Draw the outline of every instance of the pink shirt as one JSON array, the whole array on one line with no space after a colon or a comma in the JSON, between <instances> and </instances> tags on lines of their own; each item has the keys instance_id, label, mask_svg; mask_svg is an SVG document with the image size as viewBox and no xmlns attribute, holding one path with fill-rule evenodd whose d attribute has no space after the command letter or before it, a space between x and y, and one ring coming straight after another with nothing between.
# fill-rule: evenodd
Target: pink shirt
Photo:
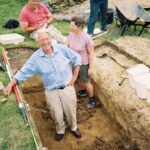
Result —
<instances>
[{"instance_id":1,"label":"pink shirt","mask_svg":"<svg viewBox=\"0 0 150 150\"><path fill-rule=\"evenodd\" d=\"M21 22L28 22L28 27L30 27L38 25L38 24L43 25L45 22L46 24L47 18L47 14L50 14L51 15L50 11L48 9L44 4L40 3L39 5L38 12L33 11L30 7L26 4L21 11L19 19Z\"/></svg>"},{"instance_id":2,"label":"pink shirt","mask_svg":"<svg viewBox=\"0 0 150 150\"><path fill-rule=\"evenodd\" d=\"M88 48L92 46L93 46L93 41L89 35L83 32L81 35L78 35L72 32L71 32L68 37L68 42L69 48L70 48L75 51L81 56L82 60L82 65L85 65L89 64L88 55Z\"/></svg>"}]
</instances>

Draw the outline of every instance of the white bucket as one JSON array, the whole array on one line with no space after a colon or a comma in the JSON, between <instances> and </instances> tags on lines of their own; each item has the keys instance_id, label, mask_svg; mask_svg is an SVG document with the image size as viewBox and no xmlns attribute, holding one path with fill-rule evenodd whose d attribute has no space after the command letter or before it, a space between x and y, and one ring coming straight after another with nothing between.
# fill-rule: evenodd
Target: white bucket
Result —
<instances>
[{"instance_id":1,"label":"white bucket","mask_svg":"<svg viewBox=\"0 0 150 150\"><path fill-rule=\"evenodd\" d=\"M150 73L145 73L147 74L143 74L136 77L134 79L136 87L137 96L141 98L141 99L145 99L146 97L146 84L150 84Z\"/></svg>"},{"instance_id":2,"label":"white bucket","mask_svg":"<svg viewBox=\"0 0 150 150\"><path fill-rule=\"evenodd\" d=\"M149 104L150 102L150 83L146 84L146 99Z\"/></svg>"},{"instance_id":3,"label":"white bucket","mask_svg":"<svg viewBox=\"0 0 150 150\"><path fill-rule=\"evenodd\" d=\"M142 74L148 73L149 72L149 68L146 66L142 64L139 64L129 69L127 69L127 71L129 78L129 83L132 88L136 88L135 82L134 81L134 77L138 76Z\"/></svg>"}]
</instances>

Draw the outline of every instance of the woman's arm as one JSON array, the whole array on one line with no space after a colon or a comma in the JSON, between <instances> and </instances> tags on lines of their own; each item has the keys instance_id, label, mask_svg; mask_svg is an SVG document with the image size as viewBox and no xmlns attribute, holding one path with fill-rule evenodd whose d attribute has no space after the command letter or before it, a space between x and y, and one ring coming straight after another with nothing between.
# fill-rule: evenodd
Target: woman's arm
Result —
<instances>
[{"instance_id":1,"label":"woman's arm","mask_svg":"<svg viewBox=\"0 0 150 150\"><path fill-rule=\"evenodd\" d=\"M88 74L89 76L93 74L93 68L94 54L94 48L95 47L91 46L89 48L88 46L88 50L87 48L88 52L89 66Z\"/></svg>"}]
</instances>

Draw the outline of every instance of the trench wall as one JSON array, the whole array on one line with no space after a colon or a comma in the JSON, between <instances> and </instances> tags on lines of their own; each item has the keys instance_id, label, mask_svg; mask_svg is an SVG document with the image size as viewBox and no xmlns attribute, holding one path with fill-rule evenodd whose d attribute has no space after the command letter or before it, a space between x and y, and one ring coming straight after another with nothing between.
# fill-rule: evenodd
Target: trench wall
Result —
<instances>
[{"instance_id":1,"label":"trench wall","mask_svg":"<svg viewBox=\"0 0 150 150\"><path fill-rule=\"evenodd\" d=\"M94 74L92 78L94 85L95 94L100 100L106 110L111 116L114 119L121 125L126 132L127 136L129 136L132 140L132 141L136 142L139 147L143 150L148 150L150 146L150 105L146 100L142 100L137 97L135 89L132 89L129 84L128 79L125 79L123 83L119 85L121 82L123 77L126 76L126 68L127 68L139 62L137 62L131 59L127 56L121 54L117 52L113 48L106 46L101 46L103 47L98 47L96 48L96 52L94 66Z\"/></svg>"}]
</instances>

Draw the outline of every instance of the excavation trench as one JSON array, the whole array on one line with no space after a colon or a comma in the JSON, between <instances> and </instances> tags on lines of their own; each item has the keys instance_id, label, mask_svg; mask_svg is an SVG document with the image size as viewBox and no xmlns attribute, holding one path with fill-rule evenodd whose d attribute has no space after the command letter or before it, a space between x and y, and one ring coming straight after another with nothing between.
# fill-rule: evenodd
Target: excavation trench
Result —
<instances>
[{"instance_id":1,"label":"excavation trench","mask_svg":"<svg viewBox=\"0 0 150 150\"><path fill-rule=\"evenodd\" d=\"M107 113L108 111L104 109L103 105L101 105L99 99L97 99L97 105L95 109L87 109L86 103L87 105L88 98L79 99L77 107L77 112L78 126L82 134L82 139L75 139L67 127L66 132L63 140L59 142L54 141L55 129L54 123L48 110L46 106L45 99L44 90L42 82L38 74L27 81L23 83L21 87L26 106L28 106L27 113L30 113L34 121L34 123L37 129L38 130L34 132L38 132L42 145L50 150L108 150L131 150L136 149L136 145L127 138L126 134L122 127L116 121L111 119ZM8 48L7 47L8 55L11 67L14 73L22 66L35 50L34 48L24 47ZM106 99L107 102L110 99Z\"/></svg>"}]
</instances>

